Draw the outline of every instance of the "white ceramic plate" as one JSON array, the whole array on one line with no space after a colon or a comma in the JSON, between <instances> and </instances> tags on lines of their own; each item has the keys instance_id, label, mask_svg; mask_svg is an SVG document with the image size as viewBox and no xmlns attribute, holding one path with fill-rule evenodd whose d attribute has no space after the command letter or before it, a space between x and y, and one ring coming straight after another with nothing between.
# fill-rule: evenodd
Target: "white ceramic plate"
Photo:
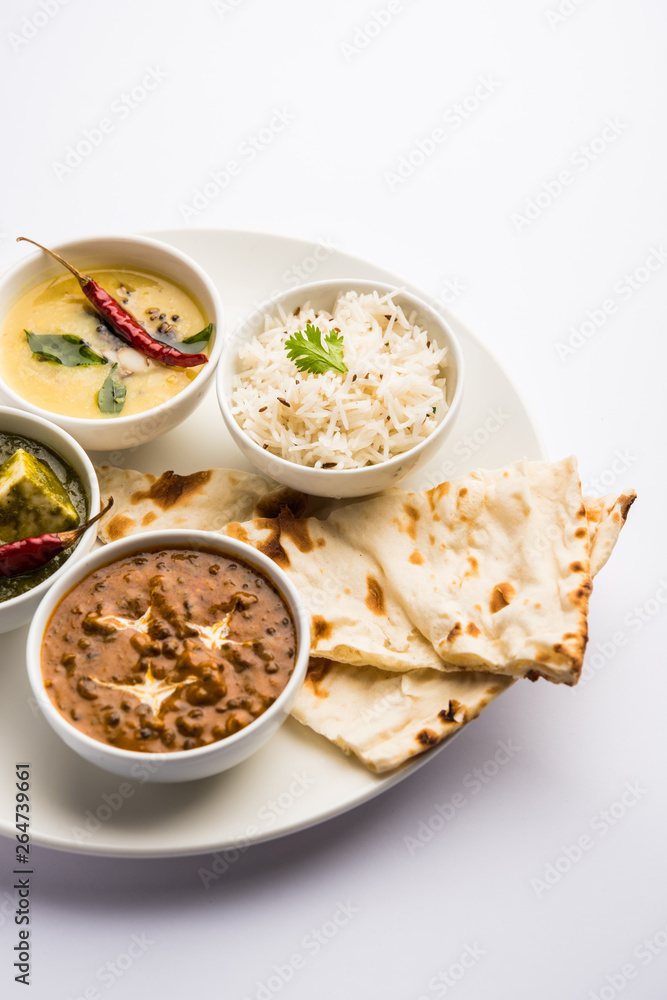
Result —
<instances>
[{"instance_id":1,"label":"white ceramic plate","mask_svg":"<svg viewBox=\"0 0 667 1000\"><path fill-rule=\"evenodd\" d=\"M287 834L326 820L374 797L434 758L444 744L386 777L374 775L319 736L290 719L264 749L231 771L197 782L170 786L126 782L85 762L66 747L35 710L27 681L24 653L27 629L20 629L2 636L0 683L0 833L14 837L14 763L31 763L31 835L34 843L83 853L140 857L214 852ZM356 275L400 285L428 299L422 291L381 268L341 252L287 237L239 231L209 230L175 230L148 234L174 245L193 257L218 284L230 329L258 303L290 286L317 279ZM460 339L466 360L467 386L457 425L436 460L401 485L421 490L477 467L495 468L524 456L532 460L546 457L540 436L518 393L492 355L454 316L442 310ZM157 474L169 468L183 474L209 467L250 468L227 433L212 389L199 408L183 425L148 445L113 456L116 464ZM108 453L92 454L94 462L109 461Z\"/></svg>"}]
</instances>

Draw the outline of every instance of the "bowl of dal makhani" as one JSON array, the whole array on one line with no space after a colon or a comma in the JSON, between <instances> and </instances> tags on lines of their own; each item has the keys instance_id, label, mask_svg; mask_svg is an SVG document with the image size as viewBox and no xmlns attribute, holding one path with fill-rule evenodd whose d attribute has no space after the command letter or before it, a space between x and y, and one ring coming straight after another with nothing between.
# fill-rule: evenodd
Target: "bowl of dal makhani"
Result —
<instances>
[{"instance_id":1,"label":"bowl of dal makhani","mask_svg":"<svg viewBox=\"0 0 667 1000\"><path fill-rule=\"evenodd\" d=\"M36 243L38 249L8 271L0 280L0 401L49 419L71 434L85 448L95 450L122 449L141 445L172 429L190 414L199 403L213 375L222 347L222 306L214 283L194 261L174 248L153 239L135 236L99 236L73 241L50 250Z\"/></svg>"},{"instance_id":2,"label":"bowl of dal makhani","mask_svg":"<svg viewBox=\"0 0 667 1000\"><path fill-rule=\"evenodd\" d=\"M110 544L84 558L53 586L37 611L28 635L27 660L30 685L46 720L69 747L89 761L116 774L131 777L147 773L154 782L178 782L210 776L235 765L262 747L287 717L305 677L310 649L310 621L295 586L273 561L244 542L206 531L171 529L132 536Z\"/></svg>"}]
</instances>

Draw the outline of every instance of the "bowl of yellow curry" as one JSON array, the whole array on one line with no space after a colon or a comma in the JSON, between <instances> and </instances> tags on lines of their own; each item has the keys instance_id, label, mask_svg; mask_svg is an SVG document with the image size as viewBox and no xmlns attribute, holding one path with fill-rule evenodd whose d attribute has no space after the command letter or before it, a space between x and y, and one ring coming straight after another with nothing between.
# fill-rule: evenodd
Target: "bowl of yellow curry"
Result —
<instances>
[{"instance_id":1,"label":"bowl of yellow curry","mask_svg":"<svg viewBox=\"0 0 667 1000\"><path fill-rule=\"evenodd\" d=\"M0 401L53 421L75 438L84 448L96 450L122 449L139 446L172 429L196 409L212 377L222 348L222 307L216 287L200 266L180 251L154 239L135 236L102 236L82 239L48 249L37 243L35 251L8 271L0 281Z\"/></svg>"}]
</instances>

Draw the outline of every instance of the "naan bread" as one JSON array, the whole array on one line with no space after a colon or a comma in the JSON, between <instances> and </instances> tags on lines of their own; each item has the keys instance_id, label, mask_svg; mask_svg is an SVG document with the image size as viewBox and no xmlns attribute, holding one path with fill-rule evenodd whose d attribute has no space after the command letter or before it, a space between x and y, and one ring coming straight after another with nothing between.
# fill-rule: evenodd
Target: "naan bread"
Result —
<instances>
[{"instance_id":1,"label":"naan bread","mask_svg":"<svg viewBox=\"0 0 667 1000\"><path fill-rule=\"evenodd\" d=\"M307 677L291 713L295 718L336 744L346 753L353 753L372 771L381 772L394 768L440 742L479 715L483 708L515 682L511 678L472 672L445 673L430 669L413 670L405 673L387 672L371 666L356 666L312 658Z\"/></svg>"},{"instance_id":2,"label":"naan bread","mask_svg":"<svg viewBox=\"0 0 667 1000\"><path fill-rule=\"evenodd\" d=\"M184 527L223 530L265 552L289 573L312 613L314 656L397 671L427 668L439 670L471 669L575 684L580 673L587 636L587 612L592 576L604 565L616 541L634 493L583 501L575 462L572 458L556 463L522 461L495 472L477 471L424 493L391 492L380 497L335 507L324 517L299 517L306 499L253 474L217 469L181 477L170 471L159 477L108 467L98 470L102 495L114 495L115 507L102 522L101 539L109 541L155 527Z\"/></svg>"},{"instance_id":3,"label":"naan bread","mask_svg":"<svg viewBox=\"0 0 667 1000\"><path fill-rule=\"evenodd\" d=\"M432 645L409 619L398 600L388 592L383 570L375 558L347 541L329 520L321 521L316 518L295 518L290 510L284 509L278 518L260 518L243 524L229 523L225 530L228 535L250 544L271 558L287 572L311 614L311 648L313 655L354 664L376 665L388 670L402 671L426 667L442 669L444 665Z\"/></svg>"},{"instance_id":4,"label":"naan bread","mask_svg":"<svg viewBox=\"0 0 667 1000\"><path fill-rule=\"evenodd\" d=\"M532 675L573 684L579 676L586 642L588 600L591 589L588 527L575 460L569 459L556 463L522 461L495 472L477 471L424 493L379 498L332 513L330 518L347 541L381 559L390 592L396 595L410 619L429 640L450 669L460 667L518 676Z\"/></svg>"},{"instance_id":5,"label":"naan bread","mask_svg":"<svg viewBox=\"0 0 667 1000\"><path fill-rule=\"evenodd\" d=\"M592 578L604 567L618 539L622 527L625 522L629 510L636 497L636 493L632 491L617 497L614 493L600 498L584 497L588 523L590 539L590 571Z\"/></svg>"},{"instance_id":6,"label":"naan bread","mask_svg":"<svg viewBox=\"0 0 667 1000\"><path fill-rule=\"evenodd\" d=\"M306 498L257 475L236 470L214 469L183 476L170 471L158 476L104 465L96 470L102 497L114 496L114 507L100 522L99 538L105 543L153 529L180 528L219 530L230 521L243 520L257 515L276 516L284 504L293 505L296 497L303 500L296 508L303 510Z\"/></svg>"},{"instance_id":7,"label":"naan bread","mask_svg":"<svg viewBox=\"0 0 667 1000\"><path fill-rule=\"evenodd\" d=\"M391 671L427 667L448 670L466 669L574 684L579 677L587 638L587 611L591 588L591 553L597 570L607 559L634 494L592 502L590 513L584 503L574 458L555 463L522 461L493 472L477 471L424 493L393 493L333 509L325 520L284 517L227 526L227 533L251 543L278 561L306 597L313 589L327 596L321 613L313 615L313 654L351 663L368 663ZM419 660L426 649L423 638L437 656Z\"/></svg>"},{"instance_id":8,"label":"naan bread","mask_svg":"<svg viewBox=\"0 0 667 1000\"><path fill-rule=\"evenodd\" d=\"M303 517L307 499L251 474L219 469L182 477L170 472L158 477L106 467L99 470L102 495L115 495L114 515L104 519L101 537L106 541L152 528L183 527L222 530L267 554L290 575L312 615L312 666L292 712L296 718L379 772L394 768L457 731L521 676L577 683L587 638L587 611L593 576L606 564L636 494L583 499L574 458L555 463L521 461L494 472L477 471L421 494L393 490L368 500L320 505L317 517Z\"/></svg>"}]
</instances>

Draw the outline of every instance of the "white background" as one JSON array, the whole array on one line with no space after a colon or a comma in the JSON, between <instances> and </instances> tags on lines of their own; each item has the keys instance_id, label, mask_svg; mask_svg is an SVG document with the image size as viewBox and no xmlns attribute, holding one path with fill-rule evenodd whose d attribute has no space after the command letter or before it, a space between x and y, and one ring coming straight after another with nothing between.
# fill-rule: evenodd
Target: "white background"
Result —
<instances>
[{"instance_id":1,"label":"white background","mask_svg":"<svg viewBox=\"0 0 667 1000\"><path fill-rule=\"evenodd\" d=\"M667 920L665 680L665 429L667 237L664 115L667 8L658 0L561 0L512 0L394 0L381 31L372 17L389 3L241 0L58 2L14 0L3 5L0 34L3 129L0 266L25 253L12 239L22 233L49 244L88 233L191 226L248 228L328 241L402 274L453 309L505 363L537 419L552 458L576 451L584 483L637 488L640 495L612 560L596 584L590 624L590 679L576 690L520 683L428 766L372 803L310 831L251 849L206 891L196 871L207 859L121 860L36 851L33 897L33 985L28 990L13 983L14 925L4 915L0 929L0 994L52 1000L96 995L126 1000L157 996L328 998L504 998L662 1000L667 993ZM513 740L521 751L422 848L410 852L406 842L496 751L498 740ZM304 940L337 913L340 901L356 911L318 953ZM548 870L584 834L593 846L550 887L540 887ZM196 192L233 158L242 164L239 174L203 205ZM133 934L151 943L121 976L97 973L127 951ZM251 160L245 144L273 121L276 108L290 121ZM113 127L80 163L66 153L106 118ZM259 988L298 952L305 965L271 995ZM0 842L3 893L11 884L13 844ZM123 103L152 68L154 90ZM479 956L460 979L459 957L467 946ZM617 806L629 781L638 790L631 805ZM609 828L599 816L608 809L620 818ZM440 144L425 142L437 127Z\"/></svg>"}]
</instances>

